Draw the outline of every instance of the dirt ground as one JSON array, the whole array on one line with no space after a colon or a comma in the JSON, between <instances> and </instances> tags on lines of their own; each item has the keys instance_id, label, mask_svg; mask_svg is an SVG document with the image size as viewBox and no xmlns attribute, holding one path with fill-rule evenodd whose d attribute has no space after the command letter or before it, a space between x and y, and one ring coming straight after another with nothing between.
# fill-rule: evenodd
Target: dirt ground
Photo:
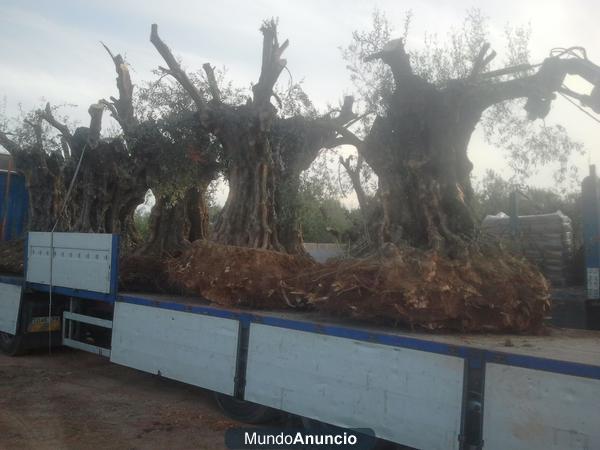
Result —
<instances>
[{"instance_id":1,"label":"dirt ground","mask_svg":"<svg viewBox=\"0 0 600 450\"><path fill-rule=\"evenodd\" d=\"M58 349L50 356L44 351L13 358L0 354L0 449L163 449L167 448L224 449L224 431L238 424L221 414L210 392L109 363L106 359L90 354L68 349Z\"/></svg>"}]
</instances>

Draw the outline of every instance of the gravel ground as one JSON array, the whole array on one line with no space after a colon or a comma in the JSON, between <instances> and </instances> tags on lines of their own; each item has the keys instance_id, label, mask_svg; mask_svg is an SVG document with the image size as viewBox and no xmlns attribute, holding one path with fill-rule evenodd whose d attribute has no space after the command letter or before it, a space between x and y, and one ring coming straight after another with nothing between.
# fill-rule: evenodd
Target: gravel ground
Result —
<instances>
[{"instance_id":1,"label":"gravel ground","mask_svg":"<svg viewBox=\"0 0 600 450\"><path fill-rule=\"evenodd\" d=\"M225 449L223 436L226 429L238 424L222 415L213 399L211 392L109 363L106 359L86 353L68 349L56 349L51 356L42 351L20 357L12 358L0 354L0 449L98 449Z\"/></svg>"}]
</instances>

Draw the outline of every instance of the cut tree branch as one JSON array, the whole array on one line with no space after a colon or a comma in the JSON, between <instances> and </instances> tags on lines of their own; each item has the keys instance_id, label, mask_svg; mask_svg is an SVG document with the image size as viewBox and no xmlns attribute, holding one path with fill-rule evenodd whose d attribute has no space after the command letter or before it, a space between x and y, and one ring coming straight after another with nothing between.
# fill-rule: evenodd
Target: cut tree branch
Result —
<instances>
[{"instance_id":1,"label":"cut tree branch","mask_svg":"<svg viewBox=\"0 0 600 450\"><path fill-rule=\"evenodd\" d=\"M213 67L208 63L203 64L203 68L206 74L209 87L212 97L213 101L219 103L221 102L221 95L215 75Z\"/></svg>"},{"instance_id":2,"label":"cut tree branch","mask_svg":"<svg viewBox=\"0 0 600 450\"><path fill-rule=\"evenodd\" d=\"M101 42L111 58L114 64L117 75L116 81L119 94L119 99L111 98L114 108L109 108L113 116L119 123L124 132L127 134L136 122L134 115L133 104L133 87L128 67L124 59L120 54L114 55L111 51L105 44ZM107 100L103 100L104 104L108 104Z\"/></svg>"},{"instance_id":3,"label":"cut tree branch","mask_svg":"<svg viewBox=\"0 0 600 450\"><path fill-rule=\"evenodd\" d=\"M150 41L154 46L165 61L169 69L167 72L177 80L185 90L192 98L200 113L205 112L206 106L205 102L200 92L181 68L168 47L161 39L158 34L158 24L152 24L151 29Z\"/></svg>"},{"instance_id":4,"label":"cut tree branch","mask_svg":"<svg viewBox=\"0 0 600 450\"><path fill-rule=\"evenodd\" d=\"M492 50L489 54L487 54L490 47L490 43L485 43L480 50L478 54L473 63L473 67L469 78L474 78L478 76L496 56L496 52Z\"/></svg>"},{"instance_id":5,"label":"cut tree branch","mask_svg":"<svg viewBox=\"0 0 600 450\"><path fill-rule=\"evenodd\" d=\"M98 103L90 105L88 112L90 115L90 122L88 139L88 143L91 148L95 148L100 140L100 134L102 126L102 117L104 109L104 105L99 101Z\"/></svg>"},{"instance_id":6,"label":"cut tree branch","mask_svg":"<svg viewBox=\"0 0 600 450\"><path fill-rule=\"evenodd\" d=\"M345 96L342 107L336 121L340 126L346 124L351 121L357 117L353 111L354 97L352 96Z\"/></svg>"},{"instance_id":7,"label":"cut tree branch","mask_svg":"<svg viewBox=\"0 0 600 450\"><path fill-rule=\"evenodd\" d=\"M71 146L72 140L72 135L70 131L66 125L59 122L53 115L50 103L48 102L44 110L40 112L40 116L49 123L49 124L60 132L62 138L61 141L64 140L68 146ZM67 159L70 152L67 149L67 154L64 155ZM63 153L66 151L63 145Z\"/></svg>"},{"instance_id":8,"label":"cut tree branch","mask_svg":"<svg viewBox=\"0 0 600 450\"><path fill-rule=\"evenodd\" d=\"M404 48L404 43L403 39L396 39L390 41L384 46L382 50L366 57L364 61L368 62L377 59L381 59L384 63L388 65L392 71L396 85L399 84L404 78L413 74L410 63L410 59Z\"/></svg>"},{"instance_id":9,"label":"cut tree branch","mask_svg":"<svg viewBox=\"0 0 600 450\"><path fill-rule=\"evenodd\" d=\"M277 22L272 18L270 21L265 21L260 30L263 34L263 46L261 71L258 83L253 86L253 92L254 102L260 105L266 105L270 103L270 99L273 94L273 89L276 82L287 63L286 59L280 58L289 44L288 39L280 46L278 42L277 31Z\"/></svg>"},{"instance_id":10,"label":"cut tree branch","mask_svg":"<svg viewBox=\"0 0 600 450\"><path fill-rule=\"evenodd\" d=\"M7 133L0 131L0 145L6 149L11 155L14 155L19 152L22 151L21 147L15 142L8 137Z\"/></svg>"},{"instance_id":11,"label":"cut tree branch","mask_svg":"<svg viewBox=\"0 0 600 450\"><path fill-rule=\"evenodd\" d=\"M43 132L41 122L42 118L38 115L36 121L34 122L26 119L24 122L33 128L37 146L41 150L43 150Z\"/></svg>"}]
</instances>

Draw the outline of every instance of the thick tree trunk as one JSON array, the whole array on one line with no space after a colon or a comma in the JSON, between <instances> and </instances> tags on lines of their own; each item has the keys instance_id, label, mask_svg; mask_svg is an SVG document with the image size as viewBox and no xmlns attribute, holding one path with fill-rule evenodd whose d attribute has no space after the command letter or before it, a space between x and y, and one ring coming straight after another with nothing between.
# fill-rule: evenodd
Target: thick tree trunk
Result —
<instances>
[{"instance_id":1,"label":"thick tree trunk","mask_svg":"<svg viewBox=\"0 0 600 450\"><path fill-rule=\"evenodd\" d=\"M145 243L138 247L135 251L136 255L174 256L179 254L190 245L193 241L207 238L209 233L208 212L205 197L205 189L206 183L201 183L200 187L193 187L188 189L182 198L174 200L169 196L162 196L158 197L149 217L149 236Z\"/></svg>"},{"instance_id":2,"label":"thick tree trunk","mask_svg":"<svg viewBox=\"0 0 600 450\"><path fill-rule=\"evenodd\" d=\"M299 196L300 180L300 172L288 173L284 172L278 180L275 198L278 224L278 236L282 246L287 253L301 255L306 253L303 244L302 232L299 221L300 219L300 200Z\"/></svg>"},{"instance_id":3,"label":"thick tree trunk","mask_svg":"<svg viewBox=\"0 0 600 450\"><path fill-rule=\"evenodd\" d=\"M472 165L467 156L468 141L481 114L477 109L470 110L463 105L460 88L441 91L413 74L402 77L402 88L397 90L391 99L386 116L377 118L366 141L362 152L366 160L379 177L380 193L383 209L383 227L379 238L382 242L407 243L412 246L453 252L459 250L464 242L475 234L475 217L470 206L473 195L470 179Z\"/></svg>"},{"instance_id":4,"label":"thick tree trunk","mask_svg":"<svg viewBox=\"0 0 600 450\"><path fill-rule=\"evenodd\" d=\"M197 107L200 127L214 133L221 144L227 167L226 174L229 184L229 195L215 227L214 240L222 244L278 250L282 250L277 234L274 204L273 155L270 138L271 127L276 115L275 109L271 103L273 88L287 62L281 57L290 42L286 41L279 45L276 20L264 21L261 31L263 35L262 63L259 80L252 88L253 96L245 105L237 107L222 103L216 78L210 63L204 66L213 101L208 105L202 94L182 69L166 44L159 38L157 25L152 26L150 39L169 67L169 72L189 94Z\"/></svg>"},{"instance_id":5,"label":"thick tree trunk","mask_svg":"<svg viewBox=\"0 0 600 450\"><path fill-rule=\"evenodd\" d=\"M18 168L25 176L29 194L29 220L28 229L32 231L71 231L121 234L124 244L130 240L131 220L135 208L142 202L146 188L143 181L129 171L124 170L126 162L121 158L120 143L114 142L106 142L93 149L87 148L69 198L66 198L69 187L74 176L81 148L73 147L73 153L77 159L72 158L64 159L55 153L48 154L38 149L21 150L13 153Z\"/></svg>"},{"instance_id":6,"label":"thick tree trunk","mask_svg":"<svg viewBox=\"0 0 600 450\"><path fill-rule=\"evenodd\" d=\"M27 154L14 154L18 170L24 174L29 196L28 227L29 231L47 231L51 229L59 216L61 205L64 195L64 188L62 178L62 174L58 171L54 173L49 170L45 163L45 155L41 154L37 155Z\"/></svg>"},{"instance_id":7,"label":"thick tree trunk","mask_svg":"<svg viewBox=\"0 0 600 450\"><path fill-rule=\"evenodd\" d=\"M170 198L164 197L159 197L151 211L149 219L149 235L146 243L136 250L136 254L145 256L152 255L161 256L165 255L172 256L176 256L188 246L189 242L185 236L185 203L182 199L172 202Z\"/></svg>"},{"instance_id":8,"label":"thick tree trunk","mask_svg":"<svg viewBox=\"0 0 600 450\"><path fill-rule=\"evenodd\" d=\"M256 129L256 132L240 136L237 141L241 143L248 142L250 143L236 148L235 158L231 161L228 173L229 189L228 197L215 226L214 240L222 244L278 250L283 250L278 239L275 221L273 178L273 168L268 137ZM229 144L229 139L223 138L224 143Z\"/></svg>"}]
</instances>

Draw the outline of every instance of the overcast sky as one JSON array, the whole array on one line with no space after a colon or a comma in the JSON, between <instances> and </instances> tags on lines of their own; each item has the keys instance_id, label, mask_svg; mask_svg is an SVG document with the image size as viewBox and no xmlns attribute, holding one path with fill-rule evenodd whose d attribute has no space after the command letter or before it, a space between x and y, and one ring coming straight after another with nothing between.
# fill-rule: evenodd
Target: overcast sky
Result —
<instances>
[{"instance_id":1,"label":"overcast sky","mask_svg":"<svg viewBox=\"0 0 600 450\"><path fill-rule=\"evenodd\" d=\"M99 99L115 94L114 68L98 41L104 41L113 51L123 53L131 66L134 82L153 78L150 71L163 62L148 40L151 23L158 23L161 36L182 60L186 69L197 70L205 62L227 67L231 78L239 85L248 86L257 79L260 64L261 36L258 30L262 20L272 16L279 17L281 39L289 38L290 46L286 53L289 68L295 80L303 79L305 89L316 104L324 107L328 101L334 103L352 90L339 47L349 44L352 30L368 28L374 6L380 8L400 30L406 9L413 10L413 23L408 45L419 45L426 30L444 36L451 26L460 26L468 7L478 6L490 20L493 46L501 50L504 26L509 22L516 25L530 22L532 27L532 61L541 61L553 47L584 46L590 58L600 64L600 2L588 0L504 1L367 1L351 0L339 1L311 0L295 1L273 0L243 1L172 1L147 0L143 2L77 0L32 1L0 0L0 97L6 97L6 114L16 114L19 102L25 109L40 105L42 98L54 103L71 103L78 106L64 111L87 123L87 106ZM572 136L585 144L587 153L575 161L585 176L588 160L600 165L600 125L560 98L554 105L547 122L564 124ZM507 170L501 152L486 145L477 130L468 149L478 177L487 169ZM547 170L531 179L535 185L552 186L552 178ZM587 86L576 82L572 86L579 88Z\"/></svg>"}]
</instances>

